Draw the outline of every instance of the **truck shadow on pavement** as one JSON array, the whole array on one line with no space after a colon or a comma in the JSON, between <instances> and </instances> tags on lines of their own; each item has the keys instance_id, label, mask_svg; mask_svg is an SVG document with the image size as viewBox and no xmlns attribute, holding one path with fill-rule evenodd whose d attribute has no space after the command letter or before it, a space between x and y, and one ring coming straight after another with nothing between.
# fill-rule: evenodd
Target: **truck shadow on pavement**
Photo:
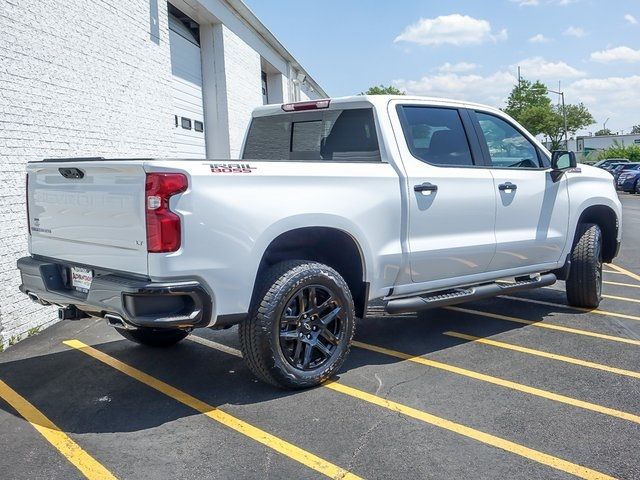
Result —
<instances>
[{"instance_id":1,"label":"truck shadow on pavement","mask_svg":"<svg viewBox=\"0 0 640 480\"><path fill-rule=\"evenodd\" d=\"M181 418L200 414L190 408L79 351L71 349L13 360L8 359L0 364L0 378L39 409L63 430L72 433L96 433L135 432L160 426ZM303 398L311 391L283 391L256 380L240 358L188 340L168 349L156 349L140 346L124 340L104 341L105 337L116 338L106 326L96 322L93 326L75 329L80 339L107 354L213 406L231 412L238 406L253 405L277 400L284 406L300 403L296 396ZM417 356L427 355L465 344L464 340L445 335L445 331L456 331L480 337L486 337L522 328L526 325L442 309L425 312L415 315L386 316L374 305L367 318L358 321L356 340L365 343ZM507 315L515 315L533 322L541 321L560 309L539 305L525 305L516 312L508 310L513 306L498 298L460 306ZM337 377L365 366L387 365L404 361L396 357L354 347ZM195 331L198 335L238 349L236 328L224 331ZM69 332L55 332L55 326L50 333L61 338L52 338L48 331L30 340L43 343L42 351L69 338ZM0 407L13 415L18 414L0 398ZM98 335L86 335L92 330L98 330Z\"/></svg>"}]
</instances>

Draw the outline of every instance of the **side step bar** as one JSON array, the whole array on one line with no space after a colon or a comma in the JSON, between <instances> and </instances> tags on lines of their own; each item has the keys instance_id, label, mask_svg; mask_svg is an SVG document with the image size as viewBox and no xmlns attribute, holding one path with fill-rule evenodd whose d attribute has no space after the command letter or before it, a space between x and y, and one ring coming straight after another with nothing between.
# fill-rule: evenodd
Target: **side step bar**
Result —
<instances>
[{"instance_id":1,"label":"side step bar","mask_svg":"<svg viewBox=\"0 0 640 480\"><path fill-rule=\"evenodd\" d=\"M390 300L386 305L385 309L387 313L392 314L408 313L456 304L526 290L548 286L556 283L556 276L552 273L547 273L535 278L521 278L512 283L499 283L495 282L437 292L421 296L409 297Z\"/></svg>"}]
</instances>

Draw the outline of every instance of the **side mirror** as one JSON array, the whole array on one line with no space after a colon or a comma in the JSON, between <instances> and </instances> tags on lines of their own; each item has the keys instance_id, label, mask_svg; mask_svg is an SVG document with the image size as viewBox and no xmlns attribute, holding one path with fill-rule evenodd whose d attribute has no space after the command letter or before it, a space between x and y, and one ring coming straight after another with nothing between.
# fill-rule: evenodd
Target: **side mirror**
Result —
<instances>
[{"instance_id":1,"label":"side mirror","mask_svg":"<svg viewBox=\"0 0 640 480\"><path fill-rule=\"evenodd\" d=\"M577 163L575 152L569 151L552 151L551 167L552 165L551 177L554 182L558 181L566 171L576 167Z\"/></svg>"},{"instance_id":2,"label":"side mirror","mask_svg":"<svg viewBox=\"0 0 640 480\"><path fill-rule=\"evenodd\" d=\"M551 165L553 170L557 170L562 171L577 167L577 162L575 152L569 151L553 151L552 154Z\"/></svg>"}]
</instances>

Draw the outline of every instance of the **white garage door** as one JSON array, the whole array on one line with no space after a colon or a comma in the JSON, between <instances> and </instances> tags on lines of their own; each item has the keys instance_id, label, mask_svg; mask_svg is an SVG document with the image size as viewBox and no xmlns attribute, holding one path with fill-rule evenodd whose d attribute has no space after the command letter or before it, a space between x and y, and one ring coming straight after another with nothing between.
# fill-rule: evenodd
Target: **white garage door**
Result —
<instances>
[{"instance_id":1,"label":"white garage door","mask_svg":"<svg viewBox=\"0 0 640 480\"><path fill-rule=\"evenodd\" d=\"M200 49L197 34L174 15L169 15L170 37L170 46L172 73L172 103L174 118L174 135L175 153L177 157L188 158L206 158L205 143L203 106L201 62Z\"/></svg>"}]
</instances>

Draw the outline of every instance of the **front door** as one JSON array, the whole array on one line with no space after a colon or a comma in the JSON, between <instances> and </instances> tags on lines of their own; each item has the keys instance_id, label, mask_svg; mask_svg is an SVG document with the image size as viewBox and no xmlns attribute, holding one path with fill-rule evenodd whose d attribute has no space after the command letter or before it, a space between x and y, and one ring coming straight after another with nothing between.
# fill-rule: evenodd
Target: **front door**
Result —
<instances>
[{"instance_id":1,"label":"front door","mask_svg":"<svg viewBox=\"0 0 640 480\"><path fill-rule=\"evenodd\" d=\"M471 122L466 111L459 109L416 104L408 105L398 105L395 109L400 120L400 132L396 135L406 173L408 206L408 241L411 281L417 283L430 283L425 288L436 288L456 283L456 278L485 273L495 252L495 239L494 230L496 198L491 171L481 165L482 154Z\"/></svg>"},{"instance_id":2,"label":"front door","mask_svg":"<svg viewBox=\"0 0 640 480\"><path fill-rule=\"evenodd\" d=\"M569 212L569 202L566 178L562 176L556 183L551 178L548 160L525 133L507 119L491 113L478 111L472 113L493 177L495 190L498 195L497 202L495 235L497 245L496 254L490 265L490 271L520 268L557 262L565 245L567 235Z\"/></svg>"}]
</instances>

